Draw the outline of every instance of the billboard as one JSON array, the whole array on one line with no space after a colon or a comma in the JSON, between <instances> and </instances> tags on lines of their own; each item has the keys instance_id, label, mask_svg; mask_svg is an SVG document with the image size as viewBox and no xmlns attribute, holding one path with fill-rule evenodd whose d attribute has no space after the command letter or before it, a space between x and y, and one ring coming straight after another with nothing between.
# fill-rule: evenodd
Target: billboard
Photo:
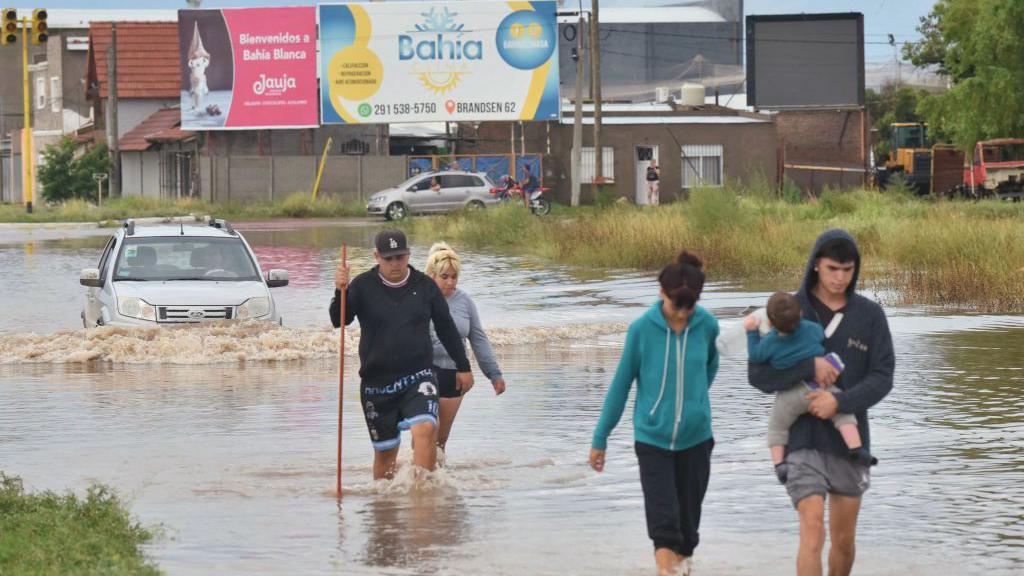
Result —
<instances>
[{"instance_id":1,"label":"billboard","mask_svg":"<svg viewBox=\"0 0 1024 576\"><path fill-rule=\"evenodd\" d=\"M841 13L837 14L816 14L748 16L746 22L748 104L761 109L804 107L859 106L864 105L864 38L863 15L859 13Z\"/></svg>"},{"instance_id":2,"label":"billboard","mask_svg":"<svg viewBox=\"0 0 1024 576\"><path fill-rule=\"evenodd\" d=\"M433 121L558 120L559 114L556 1L525 1L491 2L468 1L464 2L323 4L319 6L321 60L321 107L323 124L392 123Z\"/></svg>"},{"instance_id":3,"label":"billboard","mask_svg":"<svg viewBox=\"0 0 1024 576\"><path fill-rule=\"evenodd\" d=\"M315 7L289 7L285 8L252 8L213 10L180 10L178 14L181 81L181 127L192 130L313 127L318 126Z\"/></svg>"}]
</instances>

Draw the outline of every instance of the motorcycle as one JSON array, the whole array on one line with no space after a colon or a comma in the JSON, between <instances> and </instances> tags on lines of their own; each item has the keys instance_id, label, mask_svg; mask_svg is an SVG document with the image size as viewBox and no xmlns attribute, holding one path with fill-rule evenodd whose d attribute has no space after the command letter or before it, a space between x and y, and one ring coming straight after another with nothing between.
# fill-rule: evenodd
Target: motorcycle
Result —
<instances>
[{"instance_id":1,"label":"motorcycle","mask_svg":"<svg viewBox=\"0 0 1024 576\"><path fill-rule=\"evenodd\" d=\"M522 200L524 204L536 215L546 215L550 213L551 207L551 202L544 196L550 192L550 188L541 186L536 189L530 194L528 198L526 193L517 181L509 175L502 176L500 187L491 188L491 194L495 196L504 203L514 200Z\"/></svg>"}]
</instances>

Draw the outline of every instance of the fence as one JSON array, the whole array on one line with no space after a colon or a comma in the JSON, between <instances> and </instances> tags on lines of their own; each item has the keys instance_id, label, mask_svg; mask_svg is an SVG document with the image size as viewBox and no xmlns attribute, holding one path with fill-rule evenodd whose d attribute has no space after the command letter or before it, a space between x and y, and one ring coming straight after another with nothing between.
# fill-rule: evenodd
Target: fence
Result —
<instances>
[{"instance_id":1,"label":"fence","mask_svg":"<svg viewBox=\"0 0 1024 576\"><path fill-rule=\"evenodd\" d=\"M801 189L810 194L816 194L826 188L835 188L842 189L868 186L867 170L859 167L844 167L789 164L783 164L783 171L780 179L783 183L788 178Z\"/></svg>"},{"instance_id":2,"label":"fence","mask_svg":"<svg viewBox=\"0 0 1024 576\"><path fill-rule=\"evenodd\" d=\"M200 192L203 199L209 201L271 201L280 200L296 192L310 193L315 179L319 156L208 156L199 158ZM318 195L333 196L348 200L365 198L375 192L398 184L407 179L407 162L405 156L328 156Z\"/></svg>"},{"instance_id":3,"label":"fence","mask_svg":"<svg viewBox=\"0 0 1024 576\"><path fill-rule=\"evenodd\" d=\"M486 173L492 182L499 183L503 176L511 175L518 179L523 176L523 168L528 166L531 173L541 182L543 177L543 157L539 154L480 154L476 155L449 155L413 156L408 157L407 169L406 174L411 177L427 171L446 170L458 170ZM514 161L515 171L509 171Z\"/></svg>"}]
</instances>

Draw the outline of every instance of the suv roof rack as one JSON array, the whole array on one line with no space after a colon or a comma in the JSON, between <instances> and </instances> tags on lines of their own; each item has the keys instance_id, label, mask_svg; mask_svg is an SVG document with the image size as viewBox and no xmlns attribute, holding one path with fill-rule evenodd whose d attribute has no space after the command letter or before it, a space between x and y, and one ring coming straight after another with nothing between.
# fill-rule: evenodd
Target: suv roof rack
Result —
<instances>
[{"instance_id":1,"label":"suv roof rack","mask_svg":"<svg viewBox=\"0 0 1024 576\"><path fill-rule=\"evenodd\" d=\"M237 235L237 233L228 221L224 219L215 219L211 218L209 222L209 226L214 228L223 230L232 235Z\"/></svg>"},{"instance_id":2,"label":"suv roof rack","mask_svg":"<svg viewBox=\"0 0 1024 576\"><path fill-rule=\"evenodd\" d=\"M123 227L126 231L126 235L130 236L134 235L135 229L135 223L134 219L128 219L123 223Z\"/></svg>"}]
</instances>

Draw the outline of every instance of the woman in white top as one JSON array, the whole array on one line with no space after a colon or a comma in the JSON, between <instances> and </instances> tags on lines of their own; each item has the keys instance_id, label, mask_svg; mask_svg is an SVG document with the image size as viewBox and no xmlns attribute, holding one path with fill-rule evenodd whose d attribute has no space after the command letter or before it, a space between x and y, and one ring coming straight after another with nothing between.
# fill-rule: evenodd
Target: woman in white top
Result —
<instances>
[{"instance_id":1,"label":"woman in white top","mask_svg":"<svg viewBox=\"0 0 1024 576\"><path fill-rule=\"evenodd\" d=\"M469 295L457 288L461 267L460 257L444 242L433 245L430 250L424 273L433 278L447 300L451 315L462 338L468 338L475 357L482 371L491 382L498 396L505 391L506 385L480 321L476 307ZM455 365L437 337L431 324L431 334L434 344L434 372L438 382L439 412L438 446L444 449L464 394L468 392L470 388L458 388L455 379Z\"/></svg>"}]
</instances>

